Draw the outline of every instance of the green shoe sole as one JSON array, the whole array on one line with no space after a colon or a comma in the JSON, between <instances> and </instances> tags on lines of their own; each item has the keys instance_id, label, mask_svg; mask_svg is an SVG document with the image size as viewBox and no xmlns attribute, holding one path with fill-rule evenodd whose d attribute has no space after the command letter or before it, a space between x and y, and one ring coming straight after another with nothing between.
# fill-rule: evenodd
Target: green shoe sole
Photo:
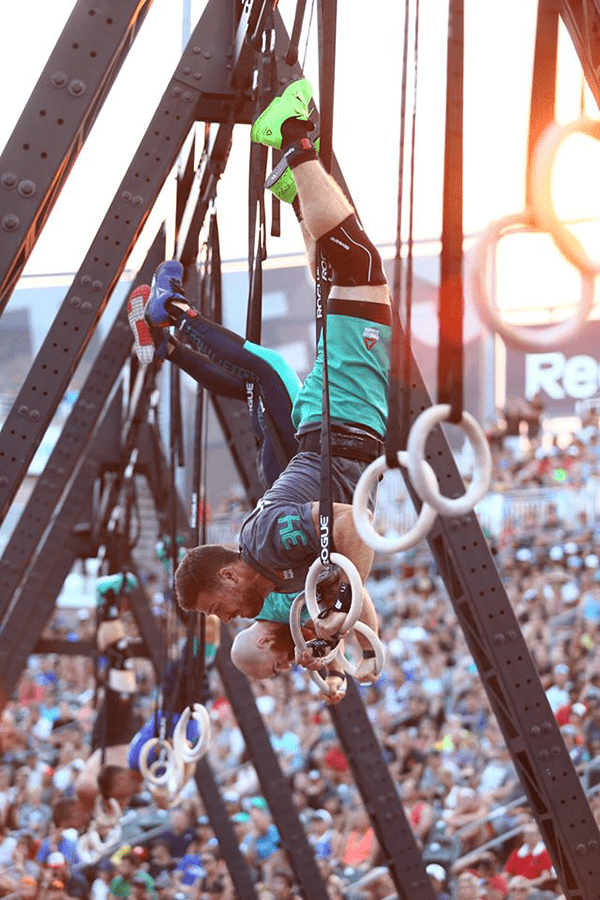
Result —
<instances>
[{"instance_id":1,"label":"green shoe sole","mask_svg":"<svg viewBox=\"0 0 600 900\"><path fill-rule=\"evenodd\" d=\"M305 79L301 79L289 85L279 97L275 97L266 109L261 113L252 126L251 133L251 140L255 143L280 149L282 141L281 128L284 121L289 118L297 118L304 121L309 119L308 104L312 96L312 87L309 81Z\"/></svg>"}]
</instances>

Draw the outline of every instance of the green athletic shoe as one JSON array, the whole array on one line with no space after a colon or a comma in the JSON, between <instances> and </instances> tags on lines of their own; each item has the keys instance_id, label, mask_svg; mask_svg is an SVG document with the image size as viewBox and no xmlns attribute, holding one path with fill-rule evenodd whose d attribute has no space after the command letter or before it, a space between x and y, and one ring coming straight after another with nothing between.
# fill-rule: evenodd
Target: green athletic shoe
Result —
<instances>
[{"instance_id":1,"label":"green athletic shoe","mask_svg":"<svg viewBox=\"0 0 600 900\"><path fill-rule=\"evenodd\" d=\"M291 168L287 165L287 160L283 157L267 178L265 182L265 187L272 191L272 193L282 201L292 204L297 195L297 189ZM318 154L320 147L320 138L316 138L314 145Z\"/></svg>"},{"instance_id":2,"label":"green athletic shoe","mask_svg":"<svg viewBox=\"0 0 600 900\"><path fill-rule=\"evenodd\" d=\"M275 97L268 106L258 117L252 126L251 133L251 140L256 143L280 149L282 141L281 126L286 119L295 117L306 122L309 118L308 104L312 96L312 87L309 81L305 79L301 79L287 86L280 97Z\"/></svg>"}]
</instances>

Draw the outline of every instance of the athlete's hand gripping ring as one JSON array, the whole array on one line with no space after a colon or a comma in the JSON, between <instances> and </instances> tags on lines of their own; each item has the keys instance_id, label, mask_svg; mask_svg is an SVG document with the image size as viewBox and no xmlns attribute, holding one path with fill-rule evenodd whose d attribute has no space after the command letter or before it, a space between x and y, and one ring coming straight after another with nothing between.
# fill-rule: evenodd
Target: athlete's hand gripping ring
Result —
<instances>
[{"instance_id":1,"label":"athlete's hand gripping ring","mask_svg":"<svg viewBox=\"0 0 600 900\"><path fill-rule=\"evenodd\" d=\"M169 741L163 741L158 737L153 737L144 743L140 751L139 758L139 768L140 772L146 781L153 785L160 786L165 786L168 782L172 774L176 769L176 757L172 746ZM148 761L148 757L150 753L156 747L158 747L161 755L149 765Z\"/></svg>"},{"instance_id":2,"label":"athlete's hand gripping ring","mask_svg":"<svg viewBox=\"0 0 600 900\"><path fill-rule=\"evenodd\" d=\"M392 538L387 538L377 533L371 523L367 503L372 489L382 474L389 470L385 454L371 463L362 473L356 486L353 497L353 516L356 529L362 540L374 550L386 553L394 553L406 550L418 544L428 533L437 515L436 510L426 502L423 503L416 521L412 527L402 535ZM426 461L424 461L425 475L433 492L437 484L434 472ZM399 451L396 455L401 466L408 468L408 455L406 451Z\"/></svg>"},{"instance_id":3,"label":"athlete's hand gripping ring","mask_svg":"<svg viewBox=\"0 0 600 900\"><path fill-rule=\"evenodd\" d=\"M365 623L358 620L353 628L365 637L366 637L375 653L375 675L379 675L383 668L385 657L385 652L382 642L372 628ZM358 666L353 663L346 657L344 653L339 653L339 661L343 670L352 677L356 677Z\"/></svg>"},{"instance_id":4,"label":"athlete's hand gripping ring","mask_svg":"<svg viewBox=\"0 0 600 900\"><path fill-rule=\"evenodd\" d=\"M97 829L99 824L93 820L90 828L85 836L90 849L101 855L114 846L116 847L121 843L122 833L122 828L119 822L115 824L104 838L101 837Z\"/></svg>"},{"instance_id":5,"label":"athlete's hand gripping ring","mask_svg":"<svg viewBox=\"0 0 600 900\"><path fill-rule=\"evenodd\" d=\"M363 599L363 588L361 579L357 569L349 559L340 553L332 552L330 556L331 563L338 565L348 577L351 589L351 605L340 631L343 634L351 630L360 615ZM314 622L319 616L321 611L318 605L316 592L317 586L317 579L320 573L325 567L320 558L317 558L308 571L305 584L305 600L309 614Z\"/></svg>"},{"instance_id":6,"label":"athlete's hand gripping ring","mask_svg":"<svg viewBox=\"0 0 600 900\"><path fill-rule=\"evenodd\" d=\"M310 675L314 683L318 686L322 693L331 697L332 693L331 685L316 671L311 671ZM343 694L347 693L346 692L347 686L347 679L343 680L344 688Z\"/></svg>"},{"instance_id":7,"label":"athlete's hand gripping ring","mask_svg":"<svg viewBox=\"0 0 600 900\"><path fill-rule=\"evenodd\" d=\"M204 756L208 749L211 735L210 717L207 710L202 704L194 703L192 708L188 707L182 712L174 729L173 742L174 751L184 763L196 762ZM191 718L197 723L199 730L199 736L196 744L192 745L187 737L187 725Z\"/></svg>"},{"instance_id":8,"label":"athlete's hand gripping ring","mask_svg":"<svg viewBox=\"0 0 600 900\"><path fill-rule=\"evenodd\" d=\"M111 797L104 799L99 795L95 798L93 814L93 821L96 826L105 827L111 827L117 824L122 813L121 806L115 798ZM108 805L108 812L104 805L104 804Z\"/></svg>"},{"instance_id":9,"label":"athlete's hand gripping ring","mask_svg":"<svg viewBox=\"0 0 600 900\"><path fill-rule=\"evenodd\" d=\"M530 230L537 230L537 218L530 209L518 213L505 216L487 226L480 236L473 249L473 263L469 278L473 296L481 321L490 331L498 333L508 346L527 352L537 352L556 349L579 334L586 322L594 303L594 281L592 275L582 270L582 291L578 306L573 316L565 321L536 329L509 323L503 320L488 290L488 251L498 243L504 232L519 225L523 225Z\"/></svg>"},{"instance_id":10,"label":"athlete's hand gripping ring","mask_svg":"<svg viewBox=\"0 0 600 900\"><path fill-rule=\"evenodd\" d=\"M472 481L465 493L456 499L441 495L437 482L433 491L426 475L424 454L427 437L434 426L447 419L451 411L450 404L438 404L423 411L414 422L410 430L407 444L408 456L408 470L412 484L423 501L428 503L444 516L458 516L470 513L487 492L490 484L492 465L490 449L484 433L477 421L465 410L459 424L472 444L474 455L474 468Z\"/></svg>"},{"instance_id":11,"label":"athlete's hand gripping ring","mask_svg":"<svg viewBox=\"0 0 600 900\"><path fill-rule=\"evenodd\" d=\"M558 151L562 143L570 136L578 133L600 140L600 122L585 116L561 126L553 122L548 125L537 142L533 159L531 193L531 206L540 228L548 232L564 256L585 275L596 276L600 274L600 260L595 261L590 258L581 243L556 215L552 200L552 171Z\"/></svg>"},{"instance_id":12,"label":"athlete's hand gripping ring","mask_svg":"<svg viewBox=\"0 0 600 900\"><path fill-rule=\"evenodd\" d=\"M296 653L296 660L299 661L302 656L309 648L308 644L303 634L301 626L301 613L305 600L305 592L301 592L295 598L290 609L289 620L291 634L294 642ZM336 657L340 646L336 645L327 655L318 659L319 668L326 665Z\"/></svg>"}]
</instances>

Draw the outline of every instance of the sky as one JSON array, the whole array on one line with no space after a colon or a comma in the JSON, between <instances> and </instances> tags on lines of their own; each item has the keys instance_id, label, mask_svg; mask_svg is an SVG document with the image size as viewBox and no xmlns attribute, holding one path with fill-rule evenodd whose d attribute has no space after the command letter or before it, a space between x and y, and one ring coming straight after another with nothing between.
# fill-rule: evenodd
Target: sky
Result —
<instances>
[{"instance_id":1,"label":"sky","mask_svg":"<svg viewBox=\"0 0 600 900\"><path fill-rule=\"evenodd\" d=\"M525 164L537 0L507 0L502 5L465 0L464 234L476 235L492 220L523 208ZM339 2L333 146L365 227L377 245L394 244L397 215L400 86L404 5L395 0L372 0L367 17L363 0L343 0ZM181 54L183 0L155 0L26 268L25 275L77 271L115 193ZM420 0L414 236L419 241L437 240L441 229L447 0ZM22 0L3 6L0 39L0 82L12 90L3 89L0 148L5 144L74 5L74 0ZM508 238L502 244L499 303L519 309L534 303L557 304L578 293L578 277L546 238ZM235 259L247 255L246 214L248 126L236 126L232 156L217 190L223 258ZM600 206L600 187L596 193L590 172L597 171L597 143L586 139L576 164L567 152L555 193L566 215L595 215ZM562 27L556 119L565 123L578 115L582 73L566 31ZM269 254L296 252L302 247L290 210L285 209L282 238L269 240ZM305 73L318 89L315 14L308 44L304 33L299 52L306 55ZM169 203L163 198L146 231L149 242ZM280 0L278 8L290 26L296 2ZM205 6L204 0L190 0L193 26ZM145 240L127 264L134 271L142 259ZM408 98L411 116L413 66L411 61ZM587 96L588 110L594 115L595 106ZM164 192L172 198L172 179Z\"/></svg>"}]
</instances>

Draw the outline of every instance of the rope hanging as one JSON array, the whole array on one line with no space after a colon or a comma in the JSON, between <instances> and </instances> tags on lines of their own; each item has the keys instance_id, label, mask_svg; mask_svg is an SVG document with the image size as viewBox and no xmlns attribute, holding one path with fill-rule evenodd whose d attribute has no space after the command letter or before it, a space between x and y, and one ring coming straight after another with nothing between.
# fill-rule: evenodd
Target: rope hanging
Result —
<instances>
[{"instance_id":1,"label":"rope hanging","mask_svg":"<svg viewBox=\"0 0 600 900\"><path fill-rule=\"evenodd\" d=\"M449 13L447 71L442 241L439 304L439 336L437 381L438 387L438 404L450 404L449 422L460 423L463 412L463 328L464 308L462 282L463 200L463 91L464 69L464 0L450 0Z\"/></svg>"},{"instance_id":2,"label":"rope hanging","mask_svg":"<svg viewBox=\"0 0 600 900\"><path fill-rule=\"evenodd\" d=\"M412 263L412 257L407 260L407 276L404 332L401 339L400 315L402 290L402 210L404 179L404 163L406 128L406 112L410 0L405 0L403 47L401 75L400 129L397 210L393 289L391 298L392 318L388 399L389 416L385 444L385 455L388 468L399 467L398 453L405 445L409 427L410 399L411 320L412 306L412 279L408 281L408 268ZM414 67L415 71L413 125L410 177L411 191L410 236L412 245L412 217L414 146L414 123L415 119L418 63L418 2L417 4L415 27L415 50Z\"/></svg>"},{"instance_id":3,"label":"rope hanging","mask_svg":"<svg viewBox=\"0 0 600 900\"><path fill-rule=\"evenodd\" d=\"M249 289L246 331L246 338L258 344L261 340L262 312L262 264L266 257L266 223L264 191L268 157L268 148L259 144L251 144L250 151L249 184L248 268L249 274ZM262 37L263 41L262 51L256 75L257 83L256 114L260 112L273 95L276 71L274 48L273 16L270 12L265 21L265 30Z\"/></svg>"}]
</instances>

